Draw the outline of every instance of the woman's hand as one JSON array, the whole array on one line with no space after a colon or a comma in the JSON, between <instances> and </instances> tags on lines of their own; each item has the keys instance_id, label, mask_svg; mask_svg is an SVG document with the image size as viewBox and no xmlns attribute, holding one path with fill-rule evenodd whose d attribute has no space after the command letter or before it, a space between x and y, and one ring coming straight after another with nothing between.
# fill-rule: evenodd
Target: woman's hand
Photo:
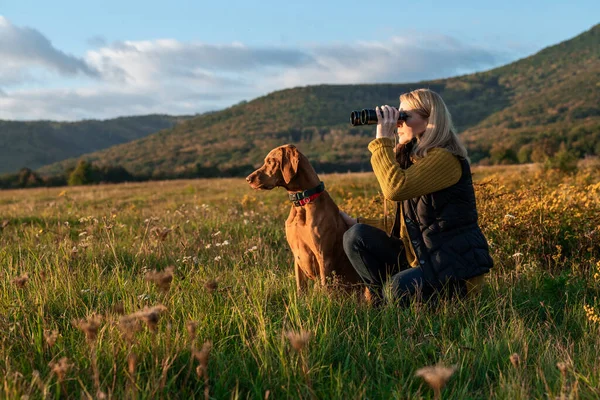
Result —
<instances>
[{"instance_id":1,"label":"woman's hand","mask_svg":"<svg viewBox=\"0 0 600 400\"><path fill-rule=\"evenodd\" d=\"M380 138L384 137L393 138L395 134L397 127L399 114L399 110L395 108L388 105L384 105L386 106L376 107L376 112L378 119L378 123L376 133L376 138Z\"/></svg>"},{"instance_id":2,"label":"woman's hand","mask_svg":"<svg viewBox=\"0 0 600 400\"><path fill-rule=\"evenodd\" d=\"M350 227L356 224L357 222L357 220L351 217L347 214L344 212L340 210L339 212L345 223Z\"/></svg>"}]
</instances>

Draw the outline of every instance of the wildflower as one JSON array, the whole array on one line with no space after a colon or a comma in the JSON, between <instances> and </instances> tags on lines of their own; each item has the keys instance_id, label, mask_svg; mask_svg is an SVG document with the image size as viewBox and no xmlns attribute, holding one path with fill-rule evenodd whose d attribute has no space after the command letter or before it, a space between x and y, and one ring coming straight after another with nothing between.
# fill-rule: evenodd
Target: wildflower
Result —
<instances>
[{"instance_id":1,"label":"wildflower","mask_svg":"<svg viewBox=\"0 0 600 400\"><path fill-rule=\"evenodd\" d=\"M302 350L308 343L312 333L302 330L300 332L287 331L285 334L293 348L298 352L302 351Z\"/></svg>"},{"instance_id":2,"label":"wildflower","mask_svg":"<svg viewBox=\"0 0 600 400\"><path fill-rule=\"evenodd\" d=\"M257 246L253 246L253 247L247 249L245 253L250 253L256 251L257 251L258 247Z\"/></svg>"},{"instance_id":3,"label":"wildflower","mask_svg":"<svg viewBox=\"0 0 600 400\"><path fill-rule=\"evenodd\" d=\"M600 317L596 312L595 308L586 304L583 307L589 321L600 324Z\"/></svg>"},{"instance_id":4,"label":"wildflower","mask_svg":"<svg viewBox=\"0 0 600 400\"><path fill-rule=\"evenodd\" d=\"M86 339L88 342L92 342L96 340L97 336L98 329L100 326L103 317L93 314L85 320L73 320L73 325L81 330L85 333Z\"/></svg>"},{"instance_id":5,"label":"wildflower","mask_svg":"<svg viewBox=\"0 0 600 400\"><path fill-rule=\"evenodd\" d=\"M217 256L213 259L216 261L219 261L223 258L221 256Z\"/></svg>"},{"instance_id":6,"label":"wildflower","mask_svg":"<svg viewBox=\"0 0 600 400\"><path fill-rule=\"evenodd\" d=\"M514 254L513 253L512 257L515 258L523 256L523 253L518 252Z\"/></svg>"},{"instance_id":7,"label":"wildflower","mask_svg":"<svg viewBox=\"0 0 600 400\"><path fill-rule=\"evenodd\" d=\"M161 272L157 271L150 271L145 274L145 280L154 282L159 289L164 292L168 292L170 288L170 285L173 279L173 275L174 267L169 265L165 270Z\"/></svg>"},{"instance_id":8,"label":"wildflower","mask_svg":"<svg viewBox=\"0 0 600 400\"><path fill-rule=\"evenodd\" d=\"M456 367L446 367L442 365L432 366L424 367L416 371L416 376L421 377L425 380L430 387L434 390L434 399L441 399L441 390L446 384L449 379L454 373L456 371Z\"/></svg>"},{"instance_id":9,"label":"wildflower","mask_svg":"<svg viewBox=\"0 0 600 400\"><path fill-rule=\"evenodd\" d=\"M205 247L206 249L210 249L211 248L211 244L207 244Z\"/></svg>"},{"instance_id":10,"label":"wildflower","mask_svg":"<svg viewBox=\"0 0 600 400\"><path fill-rule=\"evenodd\" d=\"M24 288L27 283L29 278L27 273L24 274L13 279L12 282L14 284L19 288Z\"/></svg>"},{"instance_id":11,"label":"wildflower","mask_svg":"<svg viewBox=\"0 0 600 400\"><path fill-rule=\"evenodd\" d=\"M230 244L228 240L226 240L220 245L225 246Z\"/></svg>"}]
</instances>

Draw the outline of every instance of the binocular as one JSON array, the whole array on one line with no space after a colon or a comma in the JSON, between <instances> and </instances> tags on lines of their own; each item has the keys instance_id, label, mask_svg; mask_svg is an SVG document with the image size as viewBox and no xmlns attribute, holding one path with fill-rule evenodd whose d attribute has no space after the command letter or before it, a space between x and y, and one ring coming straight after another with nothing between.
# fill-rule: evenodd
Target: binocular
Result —
<instances>
[{"instance_id":1,"label":"binocular","mask_svg":"<svg viewBox=\"0 0 600 400\"><path fill-rule=\"evenodd\" d=\"M375 109L364 109L362 110L356 110L351 112L351 123L353 126L366 125L371 125L379 123ZM398 117L398 120L406 121L408 117L407 113L401 110Z\"/></svg>"}]
</instances>

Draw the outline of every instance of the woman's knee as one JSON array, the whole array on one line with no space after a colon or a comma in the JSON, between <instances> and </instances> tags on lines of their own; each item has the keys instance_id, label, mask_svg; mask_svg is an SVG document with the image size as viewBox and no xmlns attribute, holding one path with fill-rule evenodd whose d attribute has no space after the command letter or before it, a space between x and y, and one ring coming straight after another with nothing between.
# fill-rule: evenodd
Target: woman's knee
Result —
<instances>
[{"instance_id":1,"label":"woman's knee","mask_svg":"<svg viewBox=\"0 0 600 400\"><path fill-rule=\"evenodd\" d=\"M407 269L396 274L391 279L391 296L396 299L402 298L408 296L412 296L421 292L424 284L422 270L418 267Z\"/></svg>"},{"instance_id":2,"label":"woman's knee","mask_svg":"<svg viewBox=\"0 0 600 400\"><path fill-rule=\"evenodd\" d=\"M364 237L364 230L363 228L364 224L355 224L346 231L343 236L343 245L344 249L347 254L355 250L356 246L361 242Z\"/></svg>"}]
</instances>

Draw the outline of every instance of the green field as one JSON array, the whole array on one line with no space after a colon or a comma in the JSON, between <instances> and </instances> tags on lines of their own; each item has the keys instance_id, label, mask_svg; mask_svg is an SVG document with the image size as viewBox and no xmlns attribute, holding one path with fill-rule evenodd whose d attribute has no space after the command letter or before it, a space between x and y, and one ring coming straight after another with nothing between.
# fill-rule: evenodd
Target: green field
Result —
<instances>
[{"instance_id":1,"label":"green field","mask_svg":"<svg viewBox=\"0 0 600 400\"><path fill-rule=\"evenodd\" d=\"M416 302L405 308L390 304L376 310L342 294L329 294L315 286L303 297L296 296L292 258L285 239L284 222L290 207L284 191L254 192L240 179L173 181L0 192L0 398L209 398L219 399L242 398L395 399L434 398L434 390L416 373L420 368L439 364L456 369L441 392L443 399L600 398L600 170L594 166L568 176L524 166L511 168L478 168L475 173L481 227L489 240L495 265L481 294L463 301L433 305ZM333 198L350 215L376 216L382 212L376 179L371 173L325 175L321 177ZM307 341L289 340L304 331L310 335ZM168 268L167 274L151 274Z\"/></svg>"}]
</instances>

